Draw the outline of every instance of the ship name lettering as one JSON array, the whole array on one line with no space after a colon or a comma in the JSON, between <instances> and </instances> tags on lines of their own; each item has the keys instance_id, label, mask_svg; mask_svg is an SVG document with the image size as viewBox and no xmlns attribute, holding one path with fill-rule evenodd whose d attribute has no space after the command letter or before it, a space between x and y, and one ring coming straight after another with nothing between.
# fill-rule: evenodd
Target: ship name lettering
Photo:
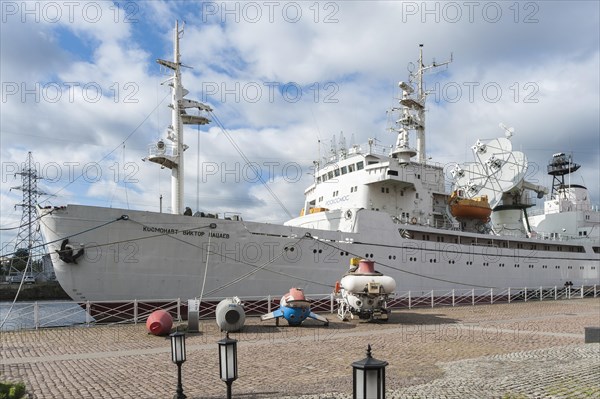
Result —
<instances>
[{"instance_id":1,"label":"ship name lettering","mask_svg":"<svg viewBox=\"0 0 600 399\"><path fill-rule=\"evenodd\" d=\"M212 232L208 234L210 235L208 236L212 237L217 238L229 239L229 234L225 233L212 233Z\"/></svg>"},{"instance_id":2,"label":"ship name lettering","mask_svg":"<svg viewBox=\"0 0 600 399\"><path fill-rule=\"evenodd\" d=\"M143 226L143 231L148 232L164 234L176 234L178 233L178 229L167 228L159 227Z\"/></svg>"},{"instance_id":3,"label":"ship name lettering","mask_svg":"<svg viewBox=\"0 0 600 399\"><path fill-rule=\"evenodd\" d=\"M183 233L183 235L192 236L204 236L205 232L195 231L185 230L181 233Z\"/></svg>"},{"instance_id":4,"label":"ship name lettering","mask_svg":"<svg viewBox=\"0 0 600 399\"><path fill-rule=\"evenodd\" d=\"M325 202L325 204L326 206L339 203L341 202L348 201L349 199L349 195L345 195L345 196L340 197L329 200Z\"/></svg>"}]
</instances>

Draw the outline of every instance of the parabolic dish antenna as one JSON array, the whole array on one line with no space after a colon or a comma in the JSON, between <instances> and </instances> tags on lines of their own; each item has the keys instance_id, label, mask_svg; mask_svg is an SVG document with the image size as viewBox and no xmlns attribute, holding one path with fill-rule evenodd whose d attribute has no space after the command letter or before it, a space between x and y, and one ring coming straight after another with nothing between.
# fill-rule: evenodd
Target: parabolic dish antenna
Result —
<instances>
[{"instance_id":1,"label":"parabolic dish antenna","mask_svg":"<svg viewBox=\"0 0 600 399\"><path fill-rule=\"evenodd\" d=\"M459 195L464 198L487 196L489 205L493 209L500 201L503 194L510 191L522 182L527 168L527 160L524 153L517 151L512 151L512 144L508 138L503 137L490 140L479 140L472 148L476 162L457 165L451 173L454 179L455 190L459 191Z\"/></svg>"}]
</instances>

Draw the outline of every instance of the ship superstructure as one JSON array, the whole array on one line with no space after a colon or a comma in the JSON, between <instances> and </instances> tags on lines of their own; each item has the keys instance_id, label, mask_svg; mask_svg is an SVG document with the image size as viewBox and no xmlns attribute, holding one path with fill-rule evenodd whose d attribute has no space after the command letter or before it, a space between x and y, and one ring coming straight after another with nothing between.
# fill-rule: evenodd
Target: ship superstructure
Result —
<instances>
[{"instance_id":1,"label":"ship superstructure","mask_svg":"<svg viewBox=\"0 0 600 399\"><path fill-rule=\"evenodd\" d=\"M158 61L174 73L168 81L172 91L172 123L166 136L174 144L152 143L147 159L172 170L173 214L75 205L42 209L41 226L55 266L56 276L67 293L75 300L185 299L199 297L262 297L297 287L307 294L329 293L352 258L359 257L376 263L380 271L396 280L396 291L424 292L468 288L563 286L567 280L577 285L600 284L599 212L591 207L585 188L558 184L543 215L531 215L529 193L544 196L545 189L524 180L527 163L525 155L512 149L511 132L503 137L477 141L473 147L474 163L454 165L453 192L446 193L444 169L427 161L425 143L425 92L421 89L424 71L444 64L424 65L421 47L418 64L407 81L398 84L402 92L398 107L392 110L397 116L392 131L398 135L395 146L384 148L371 139L366 145L342 145L316 166L314 181L306 190L302 214L282 225L247 221L240 218L220 218L200 212L182 214L182 160L184 149L183 124L208 124L211 107L185 98L187 92L181 83L179 49L180 28L176 23L174 34L174 61ZM417 149L410 147L409 132L416 132ZM82 254L74 263L64 252ZM186 109L198 108L200 115L189 115Z\"/></svg>"}]
</instances>

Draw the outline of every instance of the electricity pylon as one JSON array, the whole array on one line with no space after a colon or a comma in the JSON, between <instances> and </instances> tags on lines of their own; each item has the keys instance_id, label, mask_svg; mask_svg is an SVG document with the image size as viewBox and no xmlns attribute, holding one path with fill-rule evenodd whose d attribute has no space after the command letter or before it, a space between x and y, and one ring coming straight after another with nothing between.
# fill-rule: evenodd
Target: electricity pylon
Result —
<instances>
[{"instance_id":1,"label":"electricity pylon","mask_svg":"<svg viewBox=\"0 0 600 399\"><path fill-rule=\"evenodd\" d=\"M15 175L21 175L22 185L10 188L22 191L23 195L22 202L15 205L15 210L17 206L22 208L22 214L21 221L15 241L13 255L13 260L10 265L10 272L18 272L22 271L15 268L17 260L15 257L19 255L28 256L23 261L28 262L27 271L31 271L37 273L45 271L42 258L46 252L43 239L39 229L36 210L37 201L40 195L47 194L37 189L37 181L44 178L38 175L33 159L32 153L28 152L27 160L22 165L20 172L15 173Z\"/></svg>"}]
</instances>

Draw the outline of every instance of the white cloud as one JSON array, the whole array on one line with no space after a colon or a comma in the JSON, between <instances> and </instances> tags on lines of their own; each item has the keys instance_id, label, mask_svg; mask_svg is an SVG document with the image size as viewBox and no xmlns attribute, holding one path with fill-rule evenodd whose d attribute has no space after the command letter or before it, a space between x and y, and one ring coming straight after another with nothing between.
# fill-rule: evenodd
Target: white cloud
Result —
<instances>
[{"instance_id":1,"label":"white cloud","mask_svg":"<svg viewBox=\"0 0 600 399\"><path fill-rule=\"evenodd\" d=\"M468 148L478 138L499 135L498 121L515 127L514 146L525 151L532 162L540 165L540 180L544 182L545 163L554 151L573 151L594 202L600 202L598 134L599 53L598 30L598 3L588 2L519 3L518 17L511 3L500 3L503 15L497 23L488 22L477 8L471 21L463 2L460 21L453 23L451 9L442 2L426 3L435 11L426 14L422 2L384 2L302 3L302 18L293 24L282 17L283 2L270 23L267 9L263 6L260 20L253 22L249 7L236 24L234 15L206 7L222 7L223 3L175 3L156 1L135 4L136 10L121 9L116 23L112 3L102 3L102 18L94 24L82 17L57 23L21 21L21 15L11 16L2 25L2 82L28 85L56 83L64 90L60 101L49 101L52 91L23 97L21 92L3 97L0 122L2 164L21 163L29 149L43 166L58 164L64 179L47 187L58 195L50 199L54 204L70 202L158 210L159 195L163 193L163 210L170 206L170 172L140 159L145 155L147 143L162 137L169 122L168 88L159 84L167 78L155 63L155 58L171 58L172 26L175 18L188 20L181 45L182 61L195 69L184 69L184 83L192 98L205 98L246 157L262 166L277 164L275 176L268 176L268 185L294 216L300 210L312 160L318 158L318 139L322 140L321 156L327 152L330 137L343 131L348 142L352 134L358 144L373 136L385 144L395 143L395 137L386 131L386 109L394 105L397 81L407 79L407 63L416 61L419 43L424 43L425 63L446 60L453 51L454 61L445 72L427 76L427 86L459 84L464 95L455 103L428 101L428 153L439 163L470 159ZM186 205L212 212L241 211L245 219L282 221L287 215L261 183L235 176L248 166L215 123L200 129L186 128ZM86 165L97 164L104 176L99 180L80 178L72 183L67 174L73 162L78 176ZM2 182L2 226L10 224L17 215L10 211L14 196ZM285 163L299 164L304 174L300 182L290 183L280 177ZM294 103L278 90L291 81L302 86L302 98ZM486 101L480 90L486 84L499 86L503 92L498 102ZM216 174L197 176L196 137L200 135L200 172L214 164L219 168ZM64 81L90 85L89 93L76 88L72 102ZM467 99L467 82L478 82L473 101ZM84 97L92 95L96 84L103 90L96 103ZM251 90L258 87L263 91L256 101ZM123 182L129 172L137 181ZM538 103L525 103L528 93ZM125 15L138 21L125 24ZM326 16L338 22L323 23ZM198 180L200 197L196 199Z\"/></svg>"}]
</instances>

